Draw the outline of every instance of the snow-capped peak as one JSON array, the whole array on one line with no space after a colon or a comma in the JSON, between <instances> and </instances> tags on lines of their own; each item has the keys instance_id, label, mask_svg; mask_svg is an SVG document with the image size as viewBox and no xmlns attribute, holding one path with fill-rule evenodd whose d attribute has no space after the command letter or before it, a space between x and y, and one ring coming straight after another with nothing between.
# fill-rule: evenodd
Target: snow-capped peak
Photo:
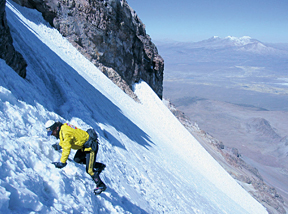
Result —
<instances>
[{"instance_id":1,"label":"snow-capped peak","mask_svg":"<svg viewBox=\"0 0 288 214\"><path fill-rule=\"evenodd\" d=\"M227 40L233 42L234 45L237 46L243 46L249 44L250 44L256 41L256 40L253 41L251 37L247 36L239 37L228 36L224 38Z\"/></svg>"},{"instance_id":2,"label":"snow-capped peak","mask_svg":"<svg viewBox=\"0 0 288 214\"><path fill-rule=\"evenodd\" d=\"M236 37L232 36L228 36L224 38L222 38L218 36L214 36L210 38L209 39L198 42L193 43L190 47L193 48L203 48L209 50L209 49L214 50L220 49L222 50L226 49L228 51L242 51L254 53L264 55L279 54L283 54L287 55L287 52L269 46L264 44L258 40L254 39L249 36Z\"/></svg>"},{"instance_id":3,"label":"snow-capped peak","mask_svg":"<svg viewBox=\"0 0 288 214\"><path fill-rule=\"evenodd\" d=\"M261 43L258 40L254 39L253 40L250 36L236 37L232 36L228 36L224 38L220 38L219 36L214 36L209 39L203 41L207 41L215 43L215 42L222 46L234 46L236 47L248 45L254 43Z\"/></svg>"}]
</instances>

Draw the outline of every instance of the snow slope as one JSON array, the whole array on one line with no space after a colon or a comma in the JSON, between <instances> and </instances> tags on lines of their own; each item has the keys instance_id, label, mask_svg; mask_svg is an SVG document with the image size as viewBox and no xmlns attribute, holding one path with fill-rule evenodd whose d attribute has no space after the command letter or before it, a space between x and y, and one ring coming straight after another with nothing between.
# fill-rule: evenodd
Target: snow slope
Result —
<instances>
[{"instance_id":1,"label":"snow slope","mask_svg":"<svg viewBox=\"0 0 288 214\"><path fill-rule=\"evenodd\" d=\"M234 181L174 117L146 83L140 81L134 89L142 103L137 103L125 94L85 58L63 37L43 20L41 14L34 10L23 8L7 0L6 9L7 17L16 48L24 57L28 63L26 80L20 77L0 58L0 107L1 111L0 124L0 213L199 213L267 213L265 209ZM105 163L107 167L101 176L108 187L106 192L95 197L92 192L94 185L91 179L85 172L85 167L70 160L64 169L56 169L50 162L59 160L61 155L50 146L58 140L46 136L44 124L48 119L71 123L85 130L92 126L98 133L100 140L100 149L97 157L98 161ZM69 156L73 159L74 150Z\"/></svg>"}]
</instances>

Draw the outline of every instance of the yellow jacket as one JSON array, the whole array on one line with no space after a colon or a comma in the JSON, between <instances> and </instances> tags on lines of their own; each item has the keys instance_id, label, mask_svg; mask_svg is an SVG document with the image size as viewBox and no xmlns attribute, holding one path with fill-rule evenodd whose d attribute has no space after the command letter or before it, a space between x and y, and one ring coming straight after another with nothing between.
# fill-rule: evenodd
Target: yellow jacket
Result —
<instances>
[{"instance_id":1,"label":"yellow jacket","mask_svg":"<svg viewBox=\"0 0 288 214\"><path fill-rule=\"evenodd\" d=\"M85 131L81 130L74 126L67 123L66 123L61 126L61 128L59 134L60 141L59 144L62 148L62 155L60 160L62 163L66 163L67 160L71 151L71 149L78 150L78 149L82 149L84 144L89 138L89 134Z\"/></svg>"}]
</instances>

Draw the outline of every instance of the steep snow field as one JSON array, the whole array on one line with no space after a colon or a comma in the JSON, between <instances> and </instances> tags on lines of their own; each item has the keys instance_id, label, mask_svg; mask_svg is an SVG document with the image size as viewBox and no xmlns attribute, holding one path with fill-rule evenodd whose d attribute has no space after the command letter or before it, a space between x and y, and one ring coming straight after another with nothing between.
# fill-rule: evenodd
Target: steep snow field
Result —
<instances>
[{"instance_id":1,"label":"steep snow field","mask_svg":"<svg viewBox=\"0 0 288 214\"><path fill-rule=\"evenodd\" d=\"M142 103L137 103L125 94L85 58L63 37L46 23L37 11L21 7L7 0L6 9L7 17L16 48L24 57L28 63L26 80L20 77L0 58L0 125L0 213L147 213L246 213L261 214L268 212L237 184L200 145L174 117L146 83L142 82L136 84L134 89ZM70 160L65 168L57 170L51 162L60 160L61 155L50 146L58 141L52 137L47 137L44 124L49 119L71 123L85 130L92 126L100 136L100 147L97 160L106 164L108 168L100 175L109 188L98 197L93 194L94 183L86 173L84 166L72 162L74 151L70 155Z\"/></svg>"}]
</instances>

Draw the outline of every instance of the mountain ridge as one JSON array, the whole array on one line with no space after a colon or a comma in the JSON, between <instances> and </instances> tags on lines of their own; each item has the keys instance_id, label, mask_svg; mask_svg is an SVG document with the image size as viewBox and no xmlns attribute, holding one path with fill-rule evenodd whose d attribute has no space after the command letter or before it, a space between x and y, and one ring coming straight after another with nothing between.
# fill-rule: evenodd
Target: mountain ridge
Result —
<instances>
[{"instance_id":1,"label":"mountain ridge","mask_svg":"<svg viewBox=\"0 0 288 214\"><path fill-rule=\"evenodd\" d=\"M264 43L256 39L254 39L248 36L238 37L228 36L224 38L221 38L217 36L214 36L207 39L201 41L195 42L175 42L171 41L165 42L156 42L160 46L164 46L167 48L171 46L170 48L177 47L184 49L190 50L195 49L195 50L200 49L211 50L219 50L217 51L228 49L226 50L233 51L252 53L262 55L288 55L288 48L280 48L275 44Z\"/></svg>"}]
</instances>

